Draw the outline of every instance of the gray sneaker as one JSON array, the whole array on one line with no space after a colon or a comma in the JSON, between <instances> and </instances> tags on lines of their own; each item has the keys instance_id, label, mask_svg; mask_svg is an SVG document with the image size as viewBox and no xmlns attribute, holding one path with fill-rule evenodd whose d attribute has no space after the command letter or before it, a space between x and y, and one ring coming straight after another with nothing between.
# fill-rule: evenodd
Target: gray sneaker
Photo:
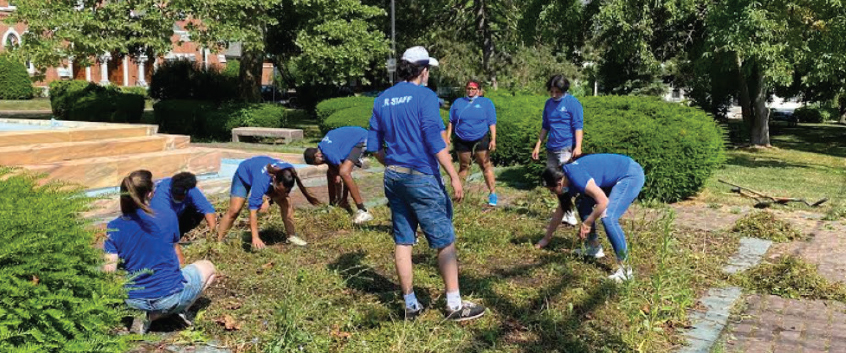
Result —
<instances>
[{"instance_id":1,"label":"gray sneaker","mask_svg":"<svg viewBox=\"0 0 846 353\"><path fill-rule=\"evenodd\" d=\"M484 315L486 309L484 306L467 301L462 301L462 305L458 310L453 310L447 309L448 313L447 314L446 319L450 320L457 321L457 322L470 320L478 318Z\"/></svg>"},{"instance_id":2,"label":"gray sneaker","mask_svg":"<svg viewBox=\"0 0 846 353\"><path fill-rule=\"evenodd\" d=\"M287 237L287 241L288 243L299 246L306 246L308 243L302 239L295 235Z\"/></svg>"},{"instance_id":3,"label":"gray sneaker","mask_svg":"<svg viewBox=\"0 0 846 353\"><path fill-rule=\"evenodd\" d=\"M145 313L143 316L137 316L133 317L132 326L131 324L130 332L136 334L142 335L147 333L152 322L149 318L149 315Z\"/></svg>"},{"instance_id":4,"label":"gray sneaker","mask_svg":"<svg viewBox=\"0 0 846 353\"><path fill-rule=\"evenodd\" d=\"M420 316L423 313L424 309L422 306L416 306L418 307L412 309L407 307L405 309L405 320L413 320Z\"/></svg>"}]
</instances>

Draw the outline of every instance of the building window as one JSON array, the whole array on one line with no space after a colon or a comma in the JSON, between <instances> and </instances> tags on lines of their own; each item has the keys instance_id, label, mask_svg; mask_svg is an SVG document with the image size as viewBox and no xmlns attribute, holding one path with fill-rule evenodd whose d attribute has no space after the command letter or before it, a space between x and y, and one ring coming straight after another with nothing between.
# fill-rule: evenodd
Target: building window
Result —
<instances>
[{"instance_id":1,"label":"building window","mask_svg":"<svg viewBox=\"0 0 846 353\"><path fill-rule=\"evenodd\" d=\"M6 48L12 48L17 47L20 43L20 39L15 34L11 33L7 36L5 44L4 42L4 44Z\"/></svg>"},{"instance_id":2,"label":"building window","mask_svg":"<svg viewBox=\"0 0 846 353\"><path fill-rule=\"evenodd\" d=\"M681 93L680 89L676 88L672 90L672 98L675 99L680 99L681 97Z\"/></svg>"}]
</instances>

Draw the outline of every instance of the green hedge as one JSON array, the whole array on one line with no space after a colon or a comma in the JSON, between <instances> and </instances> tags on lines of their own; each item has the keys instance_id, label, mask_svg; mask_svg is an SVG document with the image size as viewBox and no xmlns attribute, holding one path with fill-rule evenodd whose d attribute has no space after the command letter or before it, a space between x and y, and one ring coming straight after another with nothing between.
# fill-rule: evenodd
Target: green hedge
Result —
<instances>
[{"instance_id":1,"label":"green hedge","mask_svg":"<svg viewBox=\"0 0 846 353\"><path fill-rule=\"evenodd\" d=\"M154 112L155 120L162 132L178 134L186 134L199 139L230 140L232 128L251 126L279 128L287 125L289 121L300 119L308 113L300 110L291 110L275 104L263 104L227 103L220 105L208 101L186 100L168 100L159 102L154 105Z\"/></svg>"},{"instance_id":2,"label":"green hedge","mask_svg":"<svg viewBox=\"0 0 846 353\"><path fill-rule=\"evenodd\" d=\"M146 91L142 89L127 89L114 86L101 86L90 82L79 80L71 81L53 81L50 85L50 97L53 114L63 120L122 123L138 123L143 113Z\"/></svg>"},{"instance_id":3,"label":"green hedge","mask_svg":"<svg viewBox=\"0 0 846 353\"><path fill-rule=\"evenodd\" d=\"M316 105L315 111L318 122L322 124L328 117L338 111L357 106L369 106L372 110L374 99L373 97L343 97L339 98L333 98L325 100Z\"/></svg>"},{"instance_id":4,"label":"green hedge","mask_svg":"<svg viewBox=\"0 0 846 353\"><path fill-rule=\"evenodd\" d=\"M794 113L801 123L821 123L830 120L836 120L839 116L839 111L837 107L829 104L823 104L815 103L796 109Z\"/></svg>"},{"instance_id":5,"label":"green hedge","mask_svg":"<svg viewBox=\"0 0 846 353\"><path fill-rule=\"evenodd\" d=\"M232 101L238 99L238 82L237 75L233 77L223 73L215 67L205 68L199 63L183 60L167 61L160 65L151 78L149 93L150 97L159 100L187 99L220 102Z\"/></svg>"},{"instance_id":6,"label":"green hedge","mask_svg":"<svg viewBox=\"0 0 846 353\"><path fill-rule=\"evenodd\" d=\"M88 209L88 199L54 186L37 186L35 179L0 167L0 241L3 245L0 253L0 352L125 352L129 349L127 336L115 335L111 330L119 325L124 312L123 300L126 296L121 280L100 271L104 252L94 247L95 235L89 222L80 218L79 214Z\"/></svg>"},{"instance_id":7,"label":"green hedge","mask_svg":"<svg viewBox=\"0 0 846 353\"><path fill-rule=\"evenodd\" d=\"M33 99L33 89L32 82L24 64L13 59L5 55L0 55L0 100L16 100Z\"/></svg>"}]
</instances>

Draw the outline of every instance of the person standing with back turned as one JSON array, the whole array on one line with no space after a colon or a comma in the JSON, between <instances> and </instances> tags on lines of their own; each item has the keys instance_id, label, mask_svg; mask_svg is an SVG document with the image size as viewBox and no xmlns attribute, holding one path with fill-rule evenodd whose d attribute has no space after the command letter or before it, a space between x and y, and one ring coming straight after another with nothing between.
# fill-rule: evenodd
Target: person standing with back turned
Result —
<instances>
[{"instance_id":1,"label":"person standing with back turned","mask_svg":"<svg viewBox=\"0 0 846 353\"><path fill-rule=\"evenodd\" d=\"M421 227L430 247L437 249L439 269L445 285L447 302L446 319L461 321L478 318L485 313L484 306L461 300L459 288L452 204L440 175L439 164L444 167L450 177L456 200L460 201L463 197L462 183L454 168L443 136L444 124L440 116L438 99L432 90L425 87L429 77L429 67L438 65L437 60L430 57L426 49L419 45L406 50L398 66L397 73L402 81L385 91L375 100L366 150L376 153L376 157L386 168L384 176L384 186L391 210L395 245L395 262L405 305L405 317L410 320L416 317L424 310L413 292L412 247L416 242L416 227Z\"/></svg>"}]
</instances>

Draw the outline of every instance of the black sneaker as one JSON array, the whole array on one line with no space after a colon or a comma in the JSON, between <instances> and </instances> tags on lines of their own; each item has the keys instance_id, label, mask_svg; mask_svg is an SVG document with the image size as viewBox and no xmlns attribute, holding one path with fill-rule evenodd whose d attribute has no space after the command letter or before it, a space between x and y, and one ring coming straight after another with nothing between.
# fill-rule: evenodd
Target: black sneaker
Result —
<instances>
[{"instance_id":1,"label":"black sneaker","mask_svg":"<svg viewBox=\"0 0 846 353\"><path fill-rule=\"evenodd\" d=\"M406 307L405 310L405 320L413 320L415 319L423 313L424 309L422 306L418 306L414 309L410 309Z\"/></svg>"},{"instance_id":2,"label":"black sneaker","mask_svg":"<svg viewBox=\"0 0 846 353\"><path fill-rule=\"evenodd\" d=\"M484 315L486 309L484 306L467 301L462 301L462 306L457 310L453 310L447 309L448 313L445 319L461 322L459 321L463 321L475 319L480 317Z\"/></svg>"}]
</instances>

